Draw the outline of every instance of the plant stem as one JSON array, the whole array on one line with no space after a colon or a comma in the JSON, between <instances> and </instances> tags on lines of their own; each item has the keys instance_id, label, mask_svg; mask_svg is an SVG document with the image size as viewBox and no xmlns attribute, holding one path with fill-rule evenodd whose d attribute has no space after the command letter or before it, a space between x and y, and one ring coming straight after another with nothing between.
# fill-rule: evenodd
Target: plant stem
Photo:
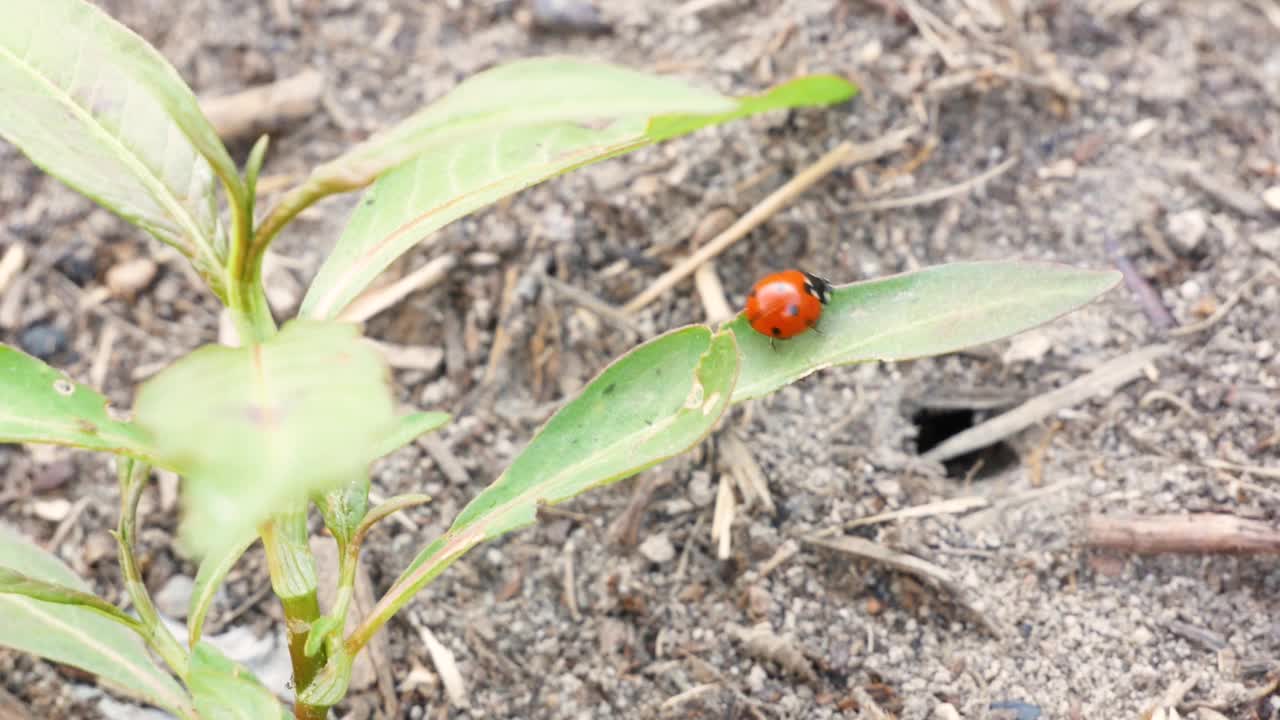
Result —
<instances>
[{"instance_id":1,"label":"plant stem","mask_svg":"<svg viewBox=\"0 0 1280 720\"><path fill-rule=\"evenodd\" d=\"M175 674L186 681L188 667L187 653L163 624L146 588L133 552L136 529L137 506L149 475L150 467L144 463L131 459L119 458L118 475L121 494L121 510L116 537L122 574L124 578L126 589L145 629L145 639Z\"/></svg>"},{"instance_id":2,"label":"plant stem","mask_svg":"<svg viewBox=\"0 0 1280 720\"><path fill-rule=\"evenodd\" d=\"M322 649L311 657L305 653L307 638L313 624L320 616L314 560L309 547L306 505L299 509L276 515L260 528L273 588L281 602L285 617L289 650L293 668L295 689L299 695L314 679L326 661L326 652ZM320 715L303 715L304 709L308 707L299 702L295 710L299 717L324 717L328 709L319 709Z\"/></svg>"},{"instance_id":3,"label":"plant stem","mask_svg":"<svg viewBox=\"0 0 1280 720\"><path fill-rule=\"evenodd\" d=\"M262 253L255 255L252 247L254 243L253 218L254 196L247 195L231 207L232 221L232 237L229 256L226 260L226 303L235 321L242 344L251 344L263 341L273 335L276 329L265 295L262 280ZM251 168L251 172L255 174L260 167L261 159L260 153L256 160L259 167ZM251 191L256 193L256 188L250 187Z\"/></svg>"}]
</instances>

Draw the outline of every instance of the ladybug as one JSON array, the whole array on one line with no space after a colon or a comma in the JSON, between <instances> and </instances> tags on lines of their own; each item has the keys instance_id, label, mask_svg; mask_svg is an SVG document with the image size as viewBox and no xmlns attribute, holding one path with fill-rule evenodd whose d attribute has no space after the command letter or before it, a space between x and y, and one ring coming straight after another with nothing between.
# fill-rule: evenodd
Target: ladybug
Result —
<instances>
[{"instance_id":1,"label":"ladybug","mask_svg":"<svg viewBox=\"0 0 1280 720\"><path fill-rule=\"evenodd\" d=\"M770 338L771 342L776 339L787 339L800 334L813 327L818 322L824 307L830 300L832 285L824 279L800 270L791 269L769 275L757 282L748 295L745 312L747 320L754 330Z\"/></svg>"}]
</instances>

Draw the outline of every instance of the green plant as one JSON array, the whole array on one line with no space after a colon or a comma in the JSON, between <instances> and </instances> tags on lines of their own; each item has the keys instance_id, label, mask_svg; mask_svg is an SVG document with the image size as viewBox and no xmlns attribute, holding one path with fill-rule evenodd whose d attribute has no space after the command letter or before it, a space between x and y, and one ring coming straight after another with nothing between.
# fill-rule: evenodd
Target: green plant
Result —
<instances>
[{"instance_id":1,"label":"green plant","mask_svg":"<svg viewBox=\"0 0 1280 720\"><path fill-rule=\"evenodd\" d=\"M13 348L0 345L0 442L55 443L115 454L121 499L117 538L121 570L134 615L102 600L54 557L5 530L0 537L0 644L94 672L113 686L184 717L283 717L287 711L252 676L202 640L202 626L214 593L247 546L260 539L286 616L299 718L320 718L344 696L353 660L373 635L426 584L474 545L535 522L537 509L636 473L699 443L731 404L758 397L826 366L940 354L1017 333L1084 304L1116 283L1114 273L1010 262L950 265L838 288L823 320L824 335L806 334L775 350L740 318L721 327L686 326L645 342L612 364L554 416L505 472L461 512L447 533L421 551L355 632L344 634L362 542L373 523L426 498L413 494L368 507L370 462L449 421L443 412L398 412L383 359L339 314L390 262L449 222L538 181L706 126L766 110L844 102L856 89L832 75L802 78L741 101L620 68L565 59L527 60L478 74L432 105L320 167L260 219L255 212L256 182L268 148L264 136L239 171L176 72L148 44L83 0L44 0L0 8L0 133L48 172L183 253L234 317L243 347L201 347L141 386L130 419L109 408L103 396ZM200 560L185 639L172 636L152 604L134 558L137 502L154 466L182 476L182 541ZM261 284L263 254L283 227L303 209L329 195L369 187L307 293L298 317L277 330ZM339 548L340 574L334 607L320 608L305 519L314 505Z\"/></svg>"}]
</instances>

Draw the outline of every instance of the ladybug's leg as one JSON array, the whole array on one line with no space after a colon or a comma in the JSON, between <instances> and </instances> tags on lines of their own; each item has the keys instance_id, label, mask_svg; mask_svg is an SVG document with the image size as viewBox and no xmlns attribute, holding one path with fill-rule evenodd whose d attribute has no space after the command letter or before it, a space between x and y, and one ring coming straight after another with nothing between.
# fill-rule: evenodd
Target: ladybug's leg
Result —
<instances>
[{"instance_id":1,"label":"ladybug's leg","mask_svg":"<svg viewBox=\"0 0 1280 720\"><path fill-rule=\"evenodd\" d=\"M770 335L769 339L771 350L772 350L776 352L776 348L775 339L771 336Z\"/></svg>"}]
</instances>

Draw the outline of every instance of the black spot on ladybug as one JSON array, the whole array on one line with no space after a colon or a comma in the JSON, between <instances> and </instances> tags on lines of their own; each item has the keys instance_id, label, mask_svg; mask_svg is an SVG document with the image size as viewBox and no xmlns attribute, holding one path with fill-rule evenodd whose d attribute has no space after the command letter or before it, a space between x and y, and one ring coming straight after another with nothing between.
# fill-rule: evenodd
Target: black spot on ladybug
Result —
<instances>
[{"instance_id":1,"label":"black spot on ladybug","mask_svg":"<svg viewBox=\"0 0 1280 720\"><path fill-rule=\"evenodd\" d=\"M780 336L781 334L781 329L777 327L772 327L771 331L774 336Z\"/></svg>"},{"instance_id":2,"label":"black spot on ladybug","mask_svg":"<svg viewBox=\"0 0 1280 720\"><path fill-rule=\"evenodd\" d=\"M795 304L789 304L786 309L786 314L791 317L793 317L799 314L799 306Z\"/></svg>"}]
</instances>

